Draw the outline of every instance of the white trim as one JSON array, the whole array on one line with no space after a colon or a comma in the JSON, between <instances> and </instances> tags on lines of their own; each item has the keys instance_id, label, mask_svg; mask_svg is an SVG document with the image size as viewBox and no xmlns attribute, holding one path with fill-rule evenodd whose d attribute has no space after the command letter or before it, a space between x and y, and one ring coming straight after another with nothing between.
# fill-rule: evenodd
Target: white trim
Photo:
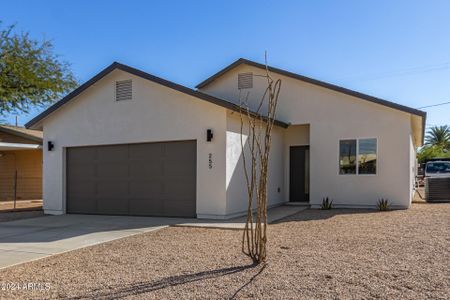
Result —
<instances>
[{"instance_id":1,"label":"white trim","mask_svg":"<svg viewBox=\"0 0 450 300\"><path fill-rule=\"evenodd\" d=\"M32 149L41 149L42 147L41 145L37 144L30 144L14 143L10 143L0 142L0 150L6 150L4 151L11 150ZM4 148L6 149L1 149Z\"/></svg>"},{"instance_id":2,"label":"white trim","mask_svg":"<svg viewBox=\"0 0 450 300\"><path fill-rule=\"evenodd\" d=\"M62 147L62 176L63 180L62 185L62 192L61 196L63 200L62 207L63 214L67 214L67 198L68 200L67 193L67 179L68 181L67 174L67 148L69 147Z\"/></svg>"}]
</instances>

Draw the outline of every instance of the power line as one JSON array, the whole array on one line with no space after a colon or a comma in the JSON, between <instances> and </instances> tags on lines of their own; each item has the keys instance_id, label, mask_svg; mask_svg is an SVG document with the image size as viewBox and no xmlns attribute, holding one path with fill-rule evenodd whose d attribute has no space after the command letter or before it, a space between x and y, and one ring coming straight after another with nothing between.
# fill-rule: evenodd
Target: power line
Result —
<instances>
[{"instance_id":1,"label":"power line","mask_svg":"<svg viewBox=\"0 0 450 300\"><path fill-rule=\"evenodd\" d=\"M440 103L426 106L420 107L417 108L420 109L432 107L446 105L450 104L450 100L449 102Z\"/></svg>"}]
</instances>

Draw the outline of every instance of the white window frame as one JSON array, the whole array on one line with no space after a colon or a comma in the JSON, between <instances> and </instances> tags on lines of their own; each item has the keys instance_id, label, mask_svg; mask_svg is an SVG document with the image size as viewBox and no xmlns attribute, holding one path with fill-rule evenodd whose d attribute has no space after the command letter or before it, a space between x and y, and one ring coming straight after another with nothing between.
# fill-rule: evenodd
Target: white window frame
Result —
<instances>
[{"instance_id":1,"label":"white window frame","mask_svg":"<svg viewBox=\"0 0 450 300\"><path fill-rule=\"evenodd\" d=\"M376 137L360 137L356 138L340 138L338 142L338 165L337 163L338 168L337 173L338 175L347 176L376 176L378 175L379 149L378 138ZM359 171L359 142L360 140L364 140L366 139L375 139L376 141L376 166L375 164L376 173L374 174L360 174ZM340 145L341 141L347 141L350 140L356 140L356 173L354 174L341 174L340 171Z\"/></svg>"}]
</instances>

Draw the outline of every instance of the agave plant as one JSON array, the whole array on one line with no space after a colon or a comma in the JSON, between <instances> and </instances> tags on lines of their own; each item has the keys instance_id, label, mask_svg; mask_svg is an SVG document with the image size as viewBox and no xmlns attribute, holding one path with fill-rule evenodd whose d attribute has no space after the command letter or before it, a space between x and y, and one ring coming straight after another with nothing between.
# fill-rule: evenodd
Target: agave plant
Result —
<instances>
[{"instance_id":1,"label":"agave plant","mask_svg":"<svg viewBox=\"0 0 450 300\"><path fill-rule=\"evenodd\" d=\"M382 198L378 201L377 206L379 211L385 211L389 210L390 204L389 205L389 200L387 199Z\"/></svg>"},{"instance_id":2,"label":"agave plant","mask_svg":"<svg viewBox=\"0 0 450 300\"><path fill-rule=\"evenodd\" d=\"M330 200L327 196L325 199L324 197L322 202L321 209L323 210L327 210L332 209L332 206L333 200Z\"/></svg>"}]
</instances>

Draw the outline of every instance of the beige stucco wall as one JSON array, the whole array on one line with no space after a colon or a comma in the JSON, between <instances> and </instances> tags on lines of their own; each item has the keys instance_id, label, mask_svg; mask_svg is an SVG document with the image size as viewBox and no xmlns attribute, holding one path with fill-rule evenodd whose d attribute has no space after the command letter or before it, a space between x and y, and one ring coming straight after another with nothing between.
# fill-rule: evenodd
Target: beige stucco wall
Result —
<instances>
[{"instance_id":1,"label":"beige stucco wall","mask_svg":"<svg viewBox=\"0 0 450 300\"><path fill-rule=\"evenodd\" d=\"M409 207L411 199L411 187L410 183L411 173L410 162L411 144L410 137L412 130L409 114L377 104L284 76L276 74L272 74L274 78L282 78L282 86L278 108L277 119L293 124L309 124L310 166L310 203L316 207L321 203L323 197L331 197L337 206L374 206L380 197L388 198L394 207L405 208ZM340 139L353 139L356 138L378 138L378 159L376 175L338 175L338 148ZM227 73L204 88L201 91L239 103L239 92L237 88L237 74L243 72L252 72L256 74L264 74L263 70L246 65L242 65ZM256 103L263 93L265 85L265 78L254 76L254 88L248 90L250 103ZM287 191L288 185L284 184L284 194L287 202Z\"/></svg>"},{"instance_id":2,"label":"beige stucco wall","mask_svg":"<svg viewBox=\"0 0 450 300\"><path fill-rule=\"evenodd\" d=\"M241 119L239 113L230 111L227 116L226 149L226 182L227 214L230 216L240 215L246 211L248 203L247 188L246 180L244 170L241 139ZM284 170L283 166L284 156L284 129L274 125L272 133L272 143L269 161L269 179L267 191L268 195L269 206L275 206L284 202ZM249 171L251 170L250 155L248 140L248 125L244 118L243 137L243 141L245 150L246 164Z\"/></svg>"},{"instance_id":3,"label":"beige stucco wall","mask_svg":"<svg viewBox=\"0 0 450 300\"><path fill-rule=\"evenodd\" d=\"M121 71L115 70L43 121L44 137L44 145L49 141L53 141L55 146L53 151L44 150L44 209L46 213L61 214L65 212L65 148L75 146L101 145L180 140L197 140L197 216L221 216L226 214L225 166L226 133L226 109ZM133 79L133 100L116 102L114 98L114 81ZM206 142L206 132L209 128L214 130L214 138L212 142ZM209 168L209 153L213 156L213 168Z\"/></svg>"}]
</instances>

